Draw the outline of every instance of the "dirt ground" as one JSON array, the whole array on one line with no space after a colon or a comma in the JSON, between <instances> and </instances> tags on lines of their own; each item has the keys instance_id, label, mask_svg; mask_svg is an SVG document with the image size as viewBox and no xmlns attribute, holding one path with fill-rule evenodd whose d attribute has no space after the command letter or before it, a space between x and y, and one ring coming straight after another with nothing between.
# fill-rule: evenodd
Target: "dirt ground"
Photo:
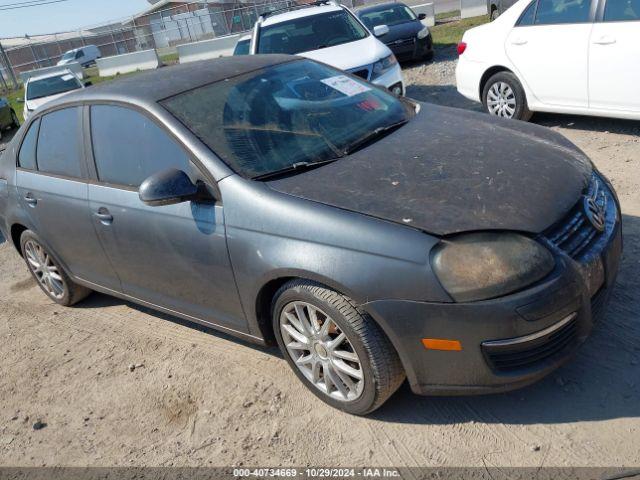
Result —
<instances>
[{"instance_id":1,"label":"dirt ground","mask_svg":"<svg viewBox=\"0 0 640 480\"><path fill-rule=\"evenodd\" d=\"M618 281L607 316L571 363L540 383L517 392L493 396L458 398L430 398L414 396L406 385L382 408L367 418L352 417L329 408L306 391L275 350L253 347L218 333L206 331L167 316L97 294L73 308L62 308L48 301L28 275L22 261L6 241L0 248L0 465L203 466L215 465L284 466L640 466L640 169L640 122L538 114L533 121L557 130L581 147L614 183L623 207L625 252ZM451 52L439 52L434 64L407 66L408 95L424 101L478 109L455 93Z\"/></svg>"}]
</instances>

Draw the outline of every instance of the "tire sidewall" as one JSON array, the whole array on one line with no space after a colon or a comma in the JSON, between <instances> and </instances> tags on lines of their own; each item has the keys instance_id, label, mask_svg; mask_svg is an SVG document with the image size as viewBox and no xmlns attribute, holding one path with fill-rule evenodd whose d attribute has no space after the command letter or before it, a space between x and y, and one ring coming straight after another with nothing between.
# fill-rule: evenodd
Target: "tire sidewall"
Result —
<instances>
[{"instance_id":1,"label":"tire sidewall","mask_svg":"<svg viewBox=\"0 0 640 480\"><path fill-rule=\"evenodd\" d=\"M23 258L32 277L36 282L40 288L47 296L51 300L61 305L69 305L71 297L69 278L54 254L51 251L32 230L25 230L20 237L20 247ZM42 285L35 275L27 259L25 249L25 245L30 240L37 242L51 258L53 263L57 268L60 275L63 280L64 286L64 293L63 297L59 299L52 296Z\"/></svg>"},{"instance_id":2,"label":"tire sidewall","mask_svg":"<svg viewBox=\"0 0 640 480\"><path fill-rule=\"evenodd\" d=\"M337 409L356 415L361 415L368 412L374 404L376 399L376 390L375 377L369 355L360 337L353 329L342 313L337 309L302 286L296 286L286 290L276 298L272 305L272 315L273 329L277 342L284 357L296 375L308 389L324 402ZM280 315L285 305L295 301L305 302L315 306L330 316L345 334L359 357L364 377L364 388L360 397L354 401L346 402L339 401L323 393L304 376L290 356L284 343L280 329Z\"/></svg>"},{"instance_id":3,"label":"tire sidewall","mask_svg":"<svg viewBox=\"0 0 640 480\"><path fill-rule=\"evenodd\" d=\"M530 115L527 104L526 95L522 86L516 77L511 72L499 72L491 77L486 83L483 89L482 96L482 101L485 111L493 117L500 118L507 120L527 120ZM491 114L488 107L488 93L491 87L498 82L507 83L514 93L516 104L516 110L512 118L510 119Z\"/></svg>"}]
</instances>

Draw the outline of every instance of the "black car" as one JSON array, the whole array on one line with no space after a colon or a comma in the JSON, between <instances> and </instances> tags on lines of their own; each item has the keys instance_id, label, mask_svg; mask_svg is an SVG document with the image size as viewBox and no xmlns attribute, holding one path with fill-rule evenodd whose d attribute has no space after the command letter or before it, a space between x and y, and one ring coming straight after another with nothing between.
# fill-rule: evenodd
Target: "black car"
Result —
<instances>
[{"instance_id":1,"label":"black car","mask_svg":"<svg viewBox=\"0 0 640 480\"><path fill-rule=\"evenodd\" d=\"M568 360L589 335L615 281L622 246L620 209L613 187L582 152L561 135L543 127L400 98L365 81L312 60L282 55L245 55L173 66L72 92L38 109L16 134L0 160L0 232L23 255L28 269L50 300L69 307L96 290L259 343L277 343L296 375L313 393L331 405L356 415L374 411L408 378L412 391L421 394L467 394L505 391L536 382Z\"/></svg>"},{"instance_id":2,"label":"black car","mask_svg":"<svg viewBox=\"0 0 640 480\"><path fill-rule=\"evenodd\" d=\"M2 137L2 130L9 128L18 128L20 125L18 118L14 110L7 99L3 97L0 97L0 140Z\"/></svg>"},{"instance_id":3,"label":"black car","mask_svg":"<svg viewBox=\"0 0 640 480\"><path fill-rule=\"evenodd\" d=\"M381 4L361 9L357 13L358 17L372 32L375 26L385 25L389 28L389 32L379 37L380 41L386 44L400 61L432 59L434 54L432 37L428 27L422 24L421 20L425 18L425 14L416 15L414 11L403 3L396 2Z\"/></svg>"}]
</instances>

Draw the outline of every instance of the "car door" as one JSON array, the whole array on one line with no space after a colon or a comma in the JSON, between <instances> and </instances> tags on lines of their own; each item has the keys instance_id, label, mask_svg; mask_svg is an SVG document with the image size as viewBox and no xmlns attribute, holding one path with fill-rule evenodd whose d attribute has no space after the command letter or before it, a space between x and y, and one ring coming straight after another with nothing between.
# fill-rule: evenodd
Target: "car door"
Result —
<instances>
[{"instance_id":1,"label":"car door","mask_svg":"<svg viewBox=\"0 0 640 480\"><path fill-rule=\"evenodd\" d=\"M590 0L536 0L528 7L507 37L505 48L507 55L515 67L517 74L540 103L548 105L586 108L588 104L588 45L595 13Z\"/></svg>"},{"instance_id":2,"label":"car door","mask_svg":"<svg viewBox=\"0 0 640 480\"><path fill-rule=\"evenodd\" d=\"M122 282L124 292L134 298L233 330L246 331L247 326L241 306L227 249L222 202L187 202L164 206L148 206L139 199L138 187L148 176L169 168L176 168L188 174L193 181L206 181L207 177L194 163L188 151L166 131L144 114L127 107L115 105L92 105L90 109L91 126L96 182L89 187L89 201L95 227Z\"/></svg>"},{"instance_id":3,"label":"car door","mask_svg":"<svg viewBox=\"0 0 640 480\"><path fill-rule=\"evenodd\" d=\"M607 0L603 4L599 13L599 21L593 25L589 47L589 108L625 111L636 113L640 112L640 92L637 88L640 84L640 0Z\"/></svg>"},{"instance_id":4,"label":"car door","mask_svg":"<svg viewBox=\"0 0 640 480\"><path fill-rule=\"evenodd\" d=\"M71 274L83 280L107 286L115 291L120 289L119 280L110 265L98 239L89 214L87 172L84 154L81 107L70 107L49 113L35 120L29 128L20 147L16 172L16 185L21 205L31 220L39 237L56 255Z\"/></svg>"}]
</instances>

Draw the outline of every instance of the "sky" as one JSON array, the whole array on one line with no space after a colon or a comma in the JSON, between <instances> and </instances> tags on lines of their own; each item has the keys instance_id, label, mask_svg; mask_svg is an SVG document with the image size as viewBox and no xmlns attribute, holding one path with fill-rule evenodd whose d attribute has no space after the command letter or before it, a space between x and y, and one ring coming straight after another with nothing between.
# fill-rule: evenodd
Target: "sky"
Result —
<instances>
[{"instance_id":1,"label":"sky","mask_svg":"<svg viewBox=\"0 0 640 480\"><path fill-rule=\"evenodd\" d=\"M48 4L10 10L1 10L9 4L16 5L30 0L0 0L0 38L15 37L20 37L26 34L33 35L63 32L107 22L136 14L151 6L146 0L65 0L58 3Z\"/></svg>"}]
</instances>

